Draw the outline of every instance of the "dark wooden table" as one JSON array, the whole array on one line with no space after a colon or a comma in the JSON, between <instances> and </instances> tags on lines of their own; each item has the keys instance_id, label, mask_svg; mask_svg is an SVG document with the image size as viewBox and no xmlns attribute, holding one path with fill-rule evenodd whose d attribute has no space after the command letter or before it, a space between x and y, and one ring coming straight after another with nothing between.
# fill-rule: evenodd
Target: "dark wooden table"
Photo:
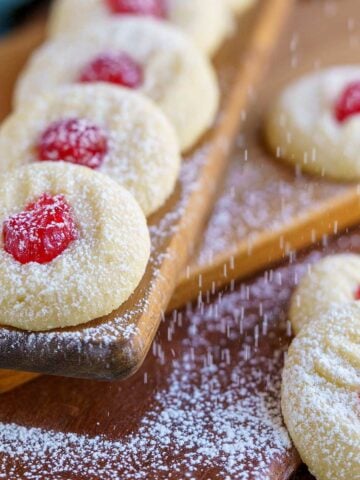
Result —
<instances>
[{"instance_id":1,"label":"dark wooden table","mask_svg":"<svg viewBox=\"0 0 360 480\"><path fill-rule=\"evenodd\" d=\"M242 478L246 479L287 478L286 470L296 467L296 453L288 446L279 411L279 387L283 353L290 339L287 323L287 307L292 288L305 269L307 263L315 261L326 253L337 251L360 251L360 230L355 230L303 255L301 259L268 271L197 307L193 307L165 319L151 353L139 372L125 383L101 383L62 378L43 377L0 398L0 478L9 479L166 479L187 479ZM308 478L303 473L296 480Z\"/></svg>"}]
</instances>

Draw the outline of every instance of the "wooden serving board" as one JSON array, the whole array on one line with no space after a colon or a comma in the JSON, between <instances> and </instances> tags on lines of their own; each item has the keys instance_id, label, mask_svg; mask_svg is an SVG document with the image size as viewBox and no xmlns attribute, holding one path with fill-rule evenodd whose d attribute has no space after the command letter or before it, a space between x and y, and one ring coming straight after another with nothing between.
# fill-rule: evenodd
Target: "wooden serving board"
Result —
<instances>
[{"instance_id":1,"label":"wooden serving board","mask_svg":"<svg viewBox=\"0 0 360 480\"><path fill-rule=\"evenodd\" d=\"M249 92L261 76L280 29L286 18L291 6L290 0L269 0L262 3L243 20L237 32L224 46L215 60L216 69L221 83L222 95L221 109L215 126L191 154L185 159L176 191L165 207L149 220L152 240L152 254L147 271L142 282L128 302L110 315L79 327L38 333L33 333L2 327L0 331L0 368L87 378L106 379L124 378L135 372L142 363L151 345L178 278L201 232L214 201L217 187L228 163L228 154L240 122L240 112L246 108ZM9 112L11 93L16 77L26 58L43 38L43 23L4 43L0 48L0 62L7 67L0 72L1 95L1 118Z\"/></svg>"},{"instance_id":2,"label":"wooden serving board","mask_svg":"<svg viewBox=\"0 0 360 480\"><path fill-rule=\"evenodd\" d=\"M229 170L214 211L204 235L201 247L180 281L169 308L175 308L192 299L206 296L221 286L254 273L304 247L313 243L324 235L331 235L350 225L360 223L360 203L359 190L356 185L332 182L314 177L295 175L294 170L275 160L267 150L262 138L262 125L264 114L277 93L290 81L308 72L331 65L360 62L360 3L352 0L297 0L291 20L278 49L269 73L264 79L254 97L244 129L238 137Z\"/></svg>"}]
</instances>

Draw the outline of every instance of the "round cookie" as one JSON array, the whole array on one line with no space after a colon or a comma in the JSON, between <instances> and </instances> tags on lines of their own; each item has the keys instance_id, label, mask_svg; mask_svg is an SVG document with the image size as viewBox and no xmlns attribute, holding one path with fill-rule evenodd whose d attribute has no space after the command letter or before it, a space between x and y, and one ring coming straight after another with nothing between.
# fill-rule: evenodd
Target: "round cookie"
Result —
<instances>
[{"instance_id":1,"label":"round cookie","mask_svg":"<svg viewBox=\"0 0 360 480\"><path fill-rule=\"evenodd\" d=\"M310 267L309 272L302 278L291 299L289 312L289 316L293 329L296 335L306 325L318 319L321 314L330 309L332 305L342 303L348 303L360 300L360 256L355 254L339 254L326 257Z\"/></svg>"},{"instance_id":2,"label":"round cookie","mask_svg":"<svg viewBox=\"0 0 360 480\"><path fill-rule=\"evenodd\" d=\"M139 206L130 194L107 176L81 166L59 162L41 162L25 166L0 177L0 218L2 229L0 252L0 324L33 331L37 331L78 325L108 314L125 302L137 287L145 271L150 252L150 240L145 218Z\"/></svg>"},{"instance_id":3,"label":"round cookie","mask_svg":"<svg viewBox=\"0 0 360 480\"><path fill-rule=\"evenodd\" d=\"M313 475L319 480L347 480L360 478L360 316L360 305L353 303L335 307L324 315L320 315L316 322L305 326L292 343L285 364L282 387L282 409L286 425L294 443L302 459L308 466Z\"/></svg>"},{"instance_id":4,"label":"round cookie","mask_svg":"<svg viewBox=\"0 0 360 480\"><path fill-rule=\"evenodd\" d=\"M353 65L336 67L310 74L287 86L277 99L269 112L266 123L266 135L268 143L275 155L305 171L340 180L353 180L360 179L360 160L358 154L360 147L360 66Z\"/></svg>"},{"instance_id":5,"label":"round cookie","mask_svg":"<svg viewBox=\"0 0 360 480\"><path fill-rule=\"evenodd\" d=\"M61 85L82 81L107 81L111 83L130 85L154 100L174 125L182 151L189 149L213 123L219 104L219 89L214 71L208 60L197 50L184 34L164 22L149 19L128 16L120 19L114 18L85 30L81 34L64 36L41 47L32 57L17 86L16 103L20 104L33 96Z\"/></svg>"},{"instance_id":6,"label":"round cookie","mask_svg":"<svg viewBox=\"0 0 360 480\"><path fill-rule=\"evenodd\" d=\"M0 166L0 172L39 160L67 160L92 167L108 175L132 193L147 216L157 210L173 192L178 175L181 161L176 135L171 125L159 109L143 96L124 88L99 83L95 84L74 85L64 86L47 93L38 95L32 100L21 105L0 127L0 149L3 160ZM101 141L105 144L100 157L95 157L99 150L94 139L94 129L100 130ZM80 148L75 148L76 152L69 152L65 148L67 144L76 144L79 140L83 142L82 157ZM52 129L50 138L51 146L45 132L58 122L62 122L64 126L56 132ZM67 126L69 118L79 125L77 138L73 138L77 132ZM88 159L85 153L91 151ZM47 148L44 153L44 143Z\"/></svg>"},{"instance_id":7,"label":"round cookie","mask_svg":"<svg viewBox=\"0 0 360 480\"><path fill-rule=\"evenodd\" d=\"M238 15L242 14L256 2L256 0L227 0L228 3L231 9Z\"/></svg>"},{"instance_id":8,"label":"round cookie","mask_svg":"<svg viewBox=\"0 0 360 480\"><path fill-rule=\"evenodd\" d=\"M224 39L232 30L232 17L226 2L217 0L149 0L145 1L113 0L67 0L57 0L54 5L50 19L50 25L49 30L50 36L57 36L62 34L80 30L83 28L114 16L119 17L130 14L137 15L147 15L169 21L184 31L205 54L212 55L218 48ZM239 4L245 2L237 0ZM129 3L133 4L129 9Z\"/></svg>"}]
</instances>

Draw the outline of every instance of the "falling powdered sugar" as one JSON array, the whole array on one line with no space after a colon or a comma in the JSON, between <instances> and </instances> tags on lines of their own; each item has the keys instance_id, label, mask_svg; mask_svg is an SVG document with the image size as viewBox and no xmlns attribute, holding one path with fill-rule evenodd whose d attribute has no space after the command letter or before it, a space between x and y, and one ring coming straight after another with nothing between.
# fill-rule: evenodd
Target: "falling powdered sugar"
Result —
<instances>
[{"instance_id":1,"label":"falling powdered sugar","mask_svg":"<svg viewBox=\"0 0 360 480\"><path fill-rule=\"evenodd\" d=\"M290 441L281 419L279 399L281 370L286 342L286 322L280 321L279 292L283 288L278 281L278 276L274 275L270 280L268 276L261 277L247 289L242 288L194 311L176 314L163 325L162 334L155 344L155 376L166 374L166 383L154 391L138 425L123 436L89 435L28 427L9 423L0 424L0 453L4 457L0 469L0 478L18 478L31 480L74 477L103 480L197 478L212 479L269 480L273 478L273 470L284 464L292 451ZM269 329L257 342L254 333L260 320L257 306L261 300L265 304L263 315L267 317ZM171 353L174 343L163 335L168 328L181 337L176 358ZM241 304L245 313L239 314Z\"/></svg>"},{"instance_id":2,"label":"falling powdered sugar","mask_svg":"<svg viewBox=\"0 0 360 480\"><path fill-rule=\"evenodd\" d=\"M23 478L34 480L42 478L47 473L51 479L63 474L81 475L85 478L120 479L149 479L149 472L166 471L168 449L172 445L176 446L174 454L183 454L182 458L171 465L172 473L165 473L163 478L178 478L179 473L184 472L184 478L192 478L199 467L211 468L220 456L219 469L224 478L255 479L267 480L268 461L276 455L281 455L289 445L289 440L281 421L278 403L263 396L246 396L247 389L245 385L239 387L245 395L240 401L233 384L221 394L217 368L203 369L204 382L200 388L194 389L188 379L184 383L182 378L187 360L183 359L175 368L170 389L157 395L158 407L152 414L144 418L138 432L121 441L110 441L103 437L91 437L23 427L13 424L1 425L0 436L0 453L5 453L9 461L0 467L0 478L17 478L10 466L10 458L20 461L24 469ZM48 455L57 460L52 465L51 471L46 472ZM115 474L119 462L126 473ZM254 368L254 386L261 381ZM271 389L276 391L279 387L277 382ZM209 423L213 427L208 430Z\"/></svg>"}]
</instances>

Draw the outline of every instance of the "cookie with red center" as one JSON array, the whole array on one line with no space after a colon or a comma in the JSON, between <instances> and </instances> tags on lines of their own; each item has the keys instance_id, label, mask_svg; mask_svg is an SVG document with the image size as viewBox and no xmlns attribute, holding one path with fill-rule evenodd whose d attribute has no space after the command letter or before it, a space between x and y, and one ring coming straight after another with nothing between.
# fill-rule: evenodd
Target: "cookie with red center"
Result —
<instances>
[{"instance_id":1,"label":"cookie with red center","mask_svg":"<svg viewBox=\"0 0 360 480\"><path fill-rule=\"evenodd\" d=\"M99 0L57 0L54 5L50 19L50 35L54 37L80 30L89 26L96 26L99 22L113 17L120 18L124 16L143 16L159 20L167 20L184 31L205 54L212 55L219 47L225 38L233 31L233 20L230 7L225 0Z\"/></svg>"},{"instance_id":2,"label":"cookie with red center","mask_svg":"<svg viewBox=\"0 0 360 480\"><path fill-rule=\"evenodd\" d=\"M285 422L295 446L312 473L319 480L346 480L359 478L360 468L360 304L356 302L333 305L328 311L314 312L317 316L315 321L304 326L290 347L285 364L282 383L282 410ZM337 271L333 269L332 274L336 280Z\"/></svg>"},{"instance_id":3,"label":"cookie with red center","mask_svg":"<svg viewBox=\"0 0 360 480\"><path fill-rule=\"evenodd\" d=\"M320 314L327 310L334 304L346 304L360 301L360 255L354 254L339 254L326 257L315 264L310 266L308 271L301 279L292 297L290 306L289 315L293 329L296 334L308 323L316 322Z\"/></svg>"},{"instance_id":4,"label":"cookie with red center","mask_svg":"<svg viewBox=\"0 0 360 480\"><path fill-rule=\"evenodd\" d=\"M35 331L78 325L108 314L125 302L138 285L144 273L150 254L150 240L145 218L135 199L125 190L108 177L88 168L64 162L38 162L15 170L0 177L0 219L2 230L0 246L0 324Z\"/></svg>"},{"instance_id":5,"label":"cookie with red center","mask_svg":"<svg viewBox=\"0 0 360 480\"><path fill-rule=\"evenodd\" d=\"M19 107L0 127L0 150L4 159L0 166L0 171L6 171L24 164L41 161L66 162L85 166L108 175L132 193L147 216L161 207L174 190L179 172L181 160L176 134L167 119L154 104L138 93L109 84L100 83L88 84L76 83L35 97L29 102Z\"/></svg>"},{"instance_id":6,"label":"cookie with red center","mask_svg":"<svg viewBox=\"0 0 360 480\"><path fill-rule=\"evenodd\" d=\"M360 161L358 153L360 148L360 66L340 66L309 74L286 87L280 94L270 109L266 122L266 136L269 145L276 157L296 166L296 168L307 172L335 179L352 181L360 179Z\"/></svg>"},{"instance_id":7,"label":"cookie with red center","mask_svg":"<svg viewBox=\"0 0 360 480\"><path fill-rule=\"evenodd\" d=\"M219 104L219 90L215 73L210 63L181 31L165 23L133 16L125 16L119 18L115 17L73 35L65 35L42 46L32 57L17 85L16 98L17 105L27 102L29 98L62 85L81 83L104 83L127 88L146 95L156 103L174 126L182 151L187 150L194 145L209 127L213 124ZM57 61L61 55L61 62Z\"/></svg>"}]
</instances>

